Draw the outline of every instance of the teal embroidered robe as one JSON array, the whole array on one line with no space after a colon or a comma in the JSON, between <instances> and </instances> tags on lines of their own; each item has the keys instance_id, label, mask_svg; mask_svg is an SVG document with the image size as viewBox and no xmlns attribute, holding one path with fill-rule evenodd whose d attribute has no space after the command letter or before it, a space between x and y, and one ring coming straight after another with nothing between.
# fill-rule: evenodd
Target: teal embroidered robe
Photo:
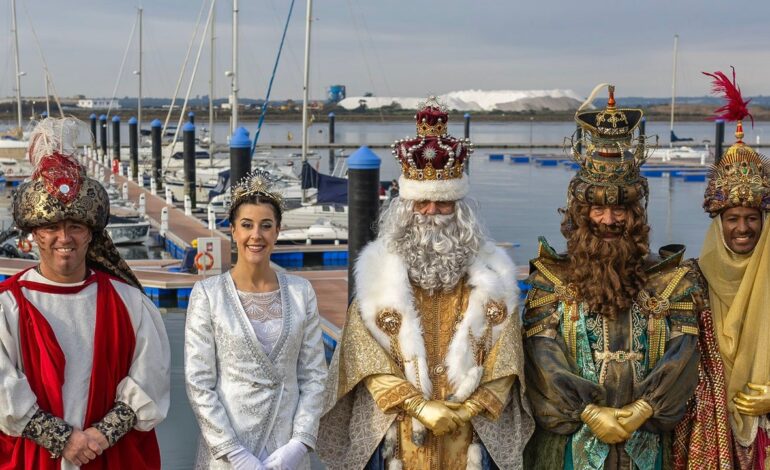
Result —
<instances>
[{"instance_id":1,"label":"teal embroidered robe","mask_svg":"<svg viewBox=\"0 0 770 470\"><path fill-rule=\"evenodd\" d=\"M648 282L644 290L651 298L664 299L667 308L652 316L640 306L650 306L637 299L632 308L612 320L589 311L584 302L569 300L572 293L567 287L566 259L552 250L542 239L540 256L532 262L534 270L529 279L530 287L524 317L527 391L535 413L537 428L525 451L525 469L615 469L650 470L666 467L670 446L668 435L683 416L687 402L696 387L698 375L697 324L695 315L701 305L696 264L689 261L682 264L683 248L671 251L661 250L662 258L648 261ZM587 404L620 408L642 398L653 407L653 416L624 443L609 445L598 440L579 417Z\"/></svg>"}]
</instances>

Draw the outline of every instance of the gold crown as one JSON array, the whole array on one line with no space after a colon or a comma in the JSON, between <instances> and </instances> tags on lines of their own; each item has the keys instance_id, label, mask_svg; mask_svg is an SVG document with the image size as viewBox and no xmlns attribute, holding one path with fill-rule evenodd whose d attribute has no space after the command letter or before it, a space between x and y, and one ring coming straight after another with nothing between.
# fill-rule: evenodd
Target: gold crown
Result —
<instances>
[{"instance_id":1,"label":"gold crown","mask_svg":"<svg viewBox=\"0 0 770 470\"><path fill-rule=\"evenodd\" d=\"M284 208L284 202L282 194L280 192L273 190L274 181L269 172L261 170L255 170L241 179L239 183L232 188L232 196L231 207L233 207L242 199L252 195L257 195L265 197L273 201L277 204L282 212Z\"/></svg>"},{"instance_id":2,"label":"gold crown","mask_svg":"<svg viewBox=\"0 0 770 470\"><path fill-rule=\"evenodd\" d=\"M727 150L718 164L711 167L704 199L704 208L713 218L724 210L734 207L750 207L765 211L770 210L770 162L750 147L739 141Z\"/></svg>"}]
</instances>

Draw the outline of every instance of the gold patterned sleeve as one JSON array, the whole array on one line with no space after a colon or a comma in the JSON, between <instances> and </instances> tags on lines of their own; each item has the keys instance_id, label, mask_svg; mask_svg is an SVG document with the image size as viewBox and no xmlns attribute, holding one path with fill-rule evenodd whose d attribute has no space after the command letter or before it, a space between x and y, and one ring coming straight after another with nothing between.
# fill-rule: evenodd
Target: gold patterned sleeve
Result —
<instances>
[{"instance_id":1,"label":"gold patterned sleeve","mask_svg":"<svg viewBox=\"0 0 770 470\"><path fill-rule=\"evenodd\" d=\"M515 376L509 375L489 382L479 387L471 395L468 400L479 404L483 407L486 413L491 419L496 420L502 412L509 397L510 391L516 378Z\"/></svg>"},{"instance_id":2,"label":"gold patterned sleeve","mask_svg":"<svg viewBox=\"0 0 770 470\"><path fill-rule=\"evenodd\" d=\"M392 412L407 399L420 395L419 391L409 382L396 376L388 374L375 374L367 377L364 381L365 385L374 399L378 407L385 413Z\"/></svg>"}]
</instances>

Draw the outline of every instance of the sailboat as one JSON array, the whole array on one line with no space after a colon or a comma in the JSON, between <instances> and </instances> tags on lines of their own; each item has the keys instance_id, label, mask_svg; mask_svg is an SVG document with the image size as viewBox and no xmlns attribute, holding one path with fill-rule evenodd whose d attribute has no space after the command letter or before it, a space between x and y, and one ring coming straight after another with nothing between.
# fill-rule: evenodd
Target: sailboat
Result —
<instances>
[{"instance_id":1,"label":"sailboat","mask_svg":"<svg viewBox=\"0 0 770 470\"><path fill-rule=\"evenodd\" d=\"M677 33L674 38L673 66L671 107L670 116L670 148L676 142L690 142L694 139L685 137L679 137L675 134L674 129L675 108L676 94L676 82L677 60L677 53L679 37Z\"/></svg>"}]
</instances>

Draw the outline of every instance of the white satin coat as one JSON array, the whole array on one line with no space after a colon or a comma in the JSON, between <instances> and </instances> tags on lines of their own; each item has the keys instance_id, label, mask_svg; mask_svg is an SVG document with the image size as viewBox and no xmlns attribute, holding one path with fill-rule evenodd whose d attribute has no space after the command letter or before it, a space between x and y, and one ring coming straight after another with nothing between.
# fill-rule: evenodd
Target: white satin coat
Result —
<instances>
[{"instance_id":1,"label":"white satin coat","mask_svg":"<svg viewBox=\"0 0 770 470\"><path fill-rule=\"evenodd\" d=\"M284 273L277 273L281 295L283 322L282 332L271 353L265 354L243 309L230 273L225 273L196 283L191 294L185 327L185 370L187 393L200 427L202 436L195 468L220 469L232 468L225 456L241 445L256 456L264 448L268 455L294 437L313 449L316 442L327 370L315 293L308 280ZM299 468L310 469L308 456Z\"/></svg>"}]
</instances>

